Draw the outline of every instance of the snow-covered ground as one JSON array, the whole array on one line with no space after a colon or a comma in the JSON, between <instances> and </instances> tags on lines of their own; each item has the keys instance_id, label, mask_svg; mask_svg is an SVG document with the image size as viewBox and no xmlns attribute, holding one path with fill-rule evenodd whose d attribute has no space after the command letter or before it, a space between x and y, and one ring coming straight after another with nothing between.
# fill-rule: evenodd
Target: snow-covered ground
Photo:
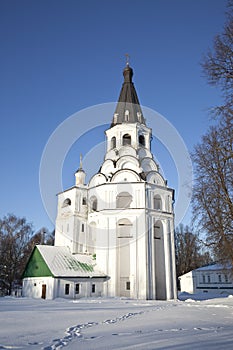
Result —
<instances>
[{"instance_id":1,"label":"snow-covered ground","mask_svg":"<svg viewBox=\"0 0 233 350\"><path fill-rule=\"evenodd\" d=\"M35 300L23 298L0 298L0 349L42 349L46 350L59 349L84 349L88 350L101 349L180 349L208 349L233 349L233 298L231 297L202 300L196 296L182 294L179 301L147 301L123 299L84 299L73 301L58 299L52 301L46 300Z\"/></svg>"}]
</instances>

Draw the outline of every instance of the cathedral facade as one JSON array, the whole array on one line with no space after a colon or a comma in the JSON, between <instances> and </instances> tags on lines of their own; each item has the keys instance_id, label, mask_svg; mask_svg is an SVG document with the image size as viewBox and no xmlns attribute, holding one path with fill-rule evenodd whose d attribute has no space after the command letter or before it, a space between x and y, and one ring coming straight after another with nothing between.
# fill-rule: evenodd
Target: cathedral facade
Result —
<instances>
[{"instance_id":1,"label":"cathedral facade","mask_svg":"<svg viewBox=\"0 0 233 350\"><path fill-rule=\"evenodd\" d=\"M168 187L167 182L160 173L151 151L152 130L147 126L132 79L133 71L128 62L123 72L124 80L114 115L110 127L106 132L106 153L98 173L94 174L87 185L85 181L85 172L80 161L80 167L75 174L75 185L63 192L58 194L58 204L55 237L55 247L68 247L70 253L76 257L85 255L93 258L93 263L107 278L101 280L101 296L126 297L141 299L172 299L176 297L176 282L174 236L174 190Z\"/></svg>"}]
</instances>

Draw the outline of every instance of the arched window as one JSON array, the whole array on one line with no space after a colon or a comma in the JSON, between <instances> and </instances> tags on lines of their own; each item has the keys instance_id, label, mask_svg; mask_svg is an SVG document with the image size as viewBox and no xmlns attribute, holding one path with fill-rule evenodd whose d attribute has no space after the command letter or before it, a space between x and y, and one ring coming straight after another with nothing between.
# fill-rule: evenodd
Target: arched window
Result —
<instances>
[{"instance_id":1,"label":"arched window","mask_svg":"<svg viewBox=\"0 0 233 350\"><path fill-rule=\"evenodd\" d=\"M132 196L127 192L122 192L118 194L116 200L116 208L129 208L132 201Z\"/></svg>"},{"instance_id":2,"label":"arched window","mask_svg":"<svg viewBox=\"0 0 233 350\"><path fill-rule=\"evenodd\" d=\"M62 207L66 207L71 205L71 201L70 198L66 198L63 203L62 206Z\"/></svg>"},{"instance_id":3,"label":"arched window","mask_svg":"<svg viewBox=\"0 0 233 350\"><path fill-rule=\"evenodd\" d=\"M156 239L160 240L162 238L163 228L162 230L162 225L160 221L156 221L154 224L154 239Z\"/></svg>"},{"instance_id":4,"label":"arched window","mask_svg":"<svg viewBox=\"0 0 233 350\"><path fill-rule=\"evenodd\" d=\"M170 212L171 212L172 208L171 201L171 197L169 194L167 197L167 211Z\"/></svg>"},{"instance_id":5,"label":"arched window","mask_svg":"<svg viewBox=\"0 0 233 350\"><path fill-rule=\"evenodd\" d=\"M96 224L95 222L91 222L88 227L87 242L87 251L92 254L94 254L96 251Z\"/></svg>"},{"instance_id":6,"label":"arched window","mask_svg":"<svg viewBox=\"0 0 233 350\"><path fill-rule=\"evenodd\" d=\"M120 219L117 224L117 232L118 238L128 238L132 236L132 231L131 233L132 227L132 223L126 218L122 218L124 219Z\"/></svg>"},{"instance_id":7,"label":"arched window","mask_svg":"<svg viewBox=\"0 0 233 350\"><path fill-rule=\"evenodd\" d=\"M116 148L116 137L112 137L111 142L111 149Z\"/></svg>"},{"instance_id":8,"label":"arched window","mask_svg":"<svg viewBox=\"0 0 233 350\"><path fill-rule=\"evenodd\" d=\"M94 196L90 198L90 206L92 211L97 211L97 198Z\"/></svg>"},{"instance_id":9,"label":"arched window","mask_svg":"<svg viewBox=\"0 0 233 350\"><path fill-rule=\"evenodd\" d=\"M143 135L139 135L139 145L141 146L145 146L145 137Z\"/></svg>"},{"instance_id":10,"label":"arched window","mask_svg":"<svg viewBox=\"0 0 233 350\"><path fill-rule=\"evenodd\" d=\"M129 110L125 110L125 121L129 121Z\"/></svg>"},{"instance_id":11,"label":"arched window","mask_svg":"<svg viewBox=\"0 0 233 350\"><path fill-rule=\"evenodd\" d=\"M123 146L126 145L131 145L131 136L129 134L125 134L124 136L123 134Z\"/></svg>"},{"instance_id":12,"label":"arched window","mask_svg":"<svg viewBox=\"0 0 233 350\"><path fill-rule=\"evenodd\" d=\"M161 210L162 208L162 201L160 195L155 195L153 201L153 208L157 210Z\"/></svg>"},{"instance_id":13,"label":"arched window","mask_svg":"<svg viewBox=\"0 0 233 350\"><path fill-rule=\"evenodd\" d=\"M132 273L132 268L130 263L131 261L131 255L130 242L133 237L133 225L128 218L121 218L117 223L117 263L117 272L118 278L119 287L118 285L120 296L124 296L129 297L130 295L130 273Z\"/></svg>"}]
</instances>

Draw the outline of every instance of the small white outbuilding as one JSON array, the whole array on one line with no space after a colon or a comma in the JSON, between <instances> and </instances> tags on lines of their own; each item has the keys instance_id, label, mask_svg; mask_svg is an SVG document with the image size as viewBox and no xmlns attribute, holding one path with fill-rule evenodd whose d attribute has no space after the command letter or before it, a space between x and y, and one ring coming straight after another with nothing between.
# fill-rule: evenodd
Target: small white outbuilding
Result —
<instances>
[{"instance_id":1,"label":"small white outbuilding","mask_svg":"<svg viewBox=\"0 0 233 350\"><path fill-rule=\"evenodd\" d=\"M202 292L203 293L226 294L233 294L233 278L231 272L231 266L225 266L216 263L214 264L198 268L187 273L179 277L180 283L181 292L185 292L193 294Z\"/></svg>"},{"instance_id":2,"label":"small white outbuilding","mask_svg":"<svg viewBox=\"0 0 233 350\"><path fill-rule=\"evenodd\" d=\"M27 297L49 299L53 299L58 297L75 299L76 298L95 296L101 296L103 291L103 283L108 279L106 275L96 270L95 265L95 261L90 255L78 254L71 254L67 247L58 247L42 245L37 245L34 249L23 273L23 296Z\"/></svg>"}]
</instances>

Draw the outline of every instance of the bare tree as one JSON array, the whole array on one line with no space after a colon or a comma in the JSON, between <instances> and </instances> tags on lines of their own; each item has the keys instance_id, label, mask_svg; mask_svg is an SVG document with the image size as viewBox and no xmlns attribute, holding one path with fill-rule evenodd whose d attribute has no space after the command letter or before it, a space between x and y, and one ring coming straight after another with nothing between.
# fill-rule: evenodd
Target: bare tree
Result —
<instances>
[{"instance_id":1,"label":"bare tree","mask_svg":"<svg viewBox=\"0 0 233 350\"><path fill-rule=\"evenodd\" d=\"M225 103L221 106L216 106L214 109L214 113L221 115L223 112L232 114L233 98L233 1L229 0L227 4L226 23L221 34L216 35L213 45L213 50L209 49L207 53L203 58L201 65L202 65L204 75L210 85L215 86L221 89L222 95Z\"/></svg>"},{"instance_id":2,"label":"bare tree","mask_svg":"<svg viewBox=\"0 0 233 350\"><path fill-rule=\"evenodd\" d=\"M12 287L14 283L20 284L22 274L30 255L35 245L39 244L54 245L54 235L55 231L50 232L44 227L35 233L33 233L32 224L27 222L25 218L19 218L12 214L9 214L0 219L0 295L11 294Z\"/></svg>"},{"instance_id":3,"label":"bare tree","mask_svg":"<svg viewBox=\"0 0 233 350\"><path fill-rule=\"evenodd\" d=\"M195 182L193 192L193 208L194 218L200 228L206 232L206 244L210 246L215 255L216 259L224 263L231 261L233 264L233 171L233 118L230 116L224 116L217 126L211 127L208 133L202 137L202 141L195 147L193 158L195 165Z\"/></svg>"},{"instance_id":4,"label":"bare tree","mask_svg":"<svg viewBox=\"0 0 233 350\"><path fill-rule=\"evenodd\" d=\"M194 218L200 229L206 231L206 243L212 250L216 259L225 264L229 262L233 263L233 159L233 1L229 0L227 4L226 23L223 29L223 32L215 37L213 49L208 51L203 60L202 65L203 71L209 83L221 89L222 95L224 101L222 106L217 106L213 109L214 115L219 117L215 126L210 127L206 134L202 137L201 142L197 144L194 150L193 159L195 167L195 182L193 194L193 208Z\"/></svg>"},{"instance_id":5,"label":"bare tree","mask_svg":"<svg viewBox=\"0 0 233 350\"><path fill-rule=\"evenodd\" d=\"M32 236L32 224L26 222L26 218L19 218L12 214L7 214L9 215L3 217L0 221L0 273L1 285L5 286L5 289L7 289L9 294L11 294L12 287L14 282L19 281L28 256L25 252L25 248L27 247L29 241Z\"/></svg>"},{"instance_id":6,"label":"bare tree","mask_svg":"<svg viewBox=\"0 0 233 350\"><path fill-rule=\"evenodd\" d=\"M208 252L203 251L203 247L199 238L197 234L192 232L192 230L187 226L180 224L175 231L175 237L176 259L176 265L177 277L192 270L202 266L207 265L212 262L210 255Z\"/></svg>"},{"instance_id":7,"label":"bare tree","mask_svg":"<svg viewBox=\"0 0 233 350\"><path fill-rule=\"evenodd\" d=\"M47 228L43 227L35 233L30 239L28 242L28 243L25 248L25 254L29 257L35 245L54 245L55 230L54 230L51 232L49 232Z\"/></svg>"}]
</instances>

